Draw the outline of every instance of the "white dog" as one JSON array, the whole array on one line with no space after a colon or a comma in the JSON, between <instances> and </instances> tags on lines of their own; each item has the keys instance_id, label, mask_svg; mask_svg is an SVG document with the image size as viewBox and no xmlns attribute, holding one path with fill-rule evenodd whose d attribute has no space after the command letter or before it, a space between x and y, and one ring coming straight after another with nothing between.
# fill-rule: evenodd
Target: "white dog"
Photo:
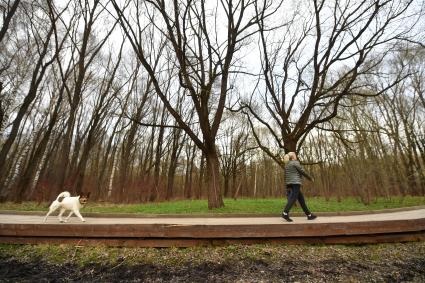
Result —
<instances>
[{"instance_id":1,"label":"white dog","mask_svg":"<svg viewBox=\"0 0 425 283\"><path fill-rule=\"evenodd\" d=\"M59 208L61 208L60 212L58 216L60 223L64 222L62 218L62 214L67 210L72 210L68 216L65 221L66 223L72 215L72 214L76 214L83 223L86 220L82 216L79 211L81 207L86 204L90 195L90 192L86 194L82 193L80 196L72 197L69 192L65 191L65 192L60 193L55 201L53 201L49 208L49 212L45 215L44 221L45 223L48 216Z\"/></svg>"}]
</instances>

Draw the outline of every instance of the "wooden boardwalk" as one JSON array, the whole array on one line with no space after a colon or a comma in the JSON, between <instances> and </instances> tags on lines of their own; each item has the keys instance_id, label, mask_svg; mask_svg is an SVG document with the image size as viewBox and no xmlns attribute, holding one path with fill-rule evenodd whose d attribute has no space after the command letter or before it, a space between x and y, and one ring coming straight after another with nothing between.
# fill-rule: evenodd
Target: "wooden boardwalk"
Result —
<instances>
[{"instance_id":1,"label":"wooden boardwalk","mask_svg":"<svg viewBox=\"0 0 425 283\"><path fill-rule=\"evenodd\" d=\"M272 217L181 217L177 216L171 217L146 216L142 217L102 217L102 213L94 217L87 216L84 224L78 218L72 217L68 223L59 223L56 216L50 216L47 222L43 223L43 217L40 213L21 215L4 212L0 213L0 243L69 243L81 245L101 244L118 246L168 247L172 246L181 247L200 245L222 245L240 243L252 244L261 243L318 243L370 243L416 241L425 240L425 207L413 210L357 215L348 215L332 216L320 215L315 221L309 221L304 217L293 217L294 222L288 223L278 216Z\"/></svg>"}]
</instances>

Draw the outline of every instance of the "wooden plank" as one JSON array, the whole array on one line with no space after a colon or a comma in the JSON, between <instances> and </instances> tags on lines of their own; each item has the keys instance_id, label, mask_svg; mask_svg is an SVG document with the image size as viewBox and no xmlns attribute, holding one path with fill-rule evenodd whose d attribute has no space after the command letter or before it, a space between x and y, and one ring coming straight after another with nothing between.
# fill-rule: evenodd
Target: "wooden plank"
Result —
<instances>
[{"instance_id":1,"label":"wooden plank","mask_svg":"<svg viewBox=\"0 0 425 283\"><path fill-rule=\"evenodd\" d=\"M419 219L384 221L358 222L338 223L318 223L290 225L286 224L242 225L181 225L159 224L100 224L96 225L86 224L24 224L0 223L0 236L31 236L46 237L50 236L61 237L100 237L104 238L123 237L176 238L266 238L289 237L316 237L350 235L361 235L406 232L425 231L425 218Z\"/></svg>"},{"instance_id":2,"label":"wooden plank","mask_svg":"<svg viewBox=\"0 0 425 283\"><path fill-rule=\"evenodd\" d=\"M273 238L229 238L213 239L215 238L205 239L177 238L89 238L67 237L63 238L59 237L0 237L0 243L15 244L58 244L79 245L84 246L86 245L97 246L101 245L123 247L180 247L207 246L219 246L241 244L249 245L256 244L272 244L276 245L285 244L365 244L388 243L400 242L425 241L425 232L408 232L406 233L380 234L339 236L317 237L295 237Z\"/></svg>"},{"instance_id":3,"label":"wooden plank","mask_svg":"<svg viewBox=\"0 0 425 283\"><path fill-rule=\"evenodd\" d=\"M361 216L347 216L323 217L316 221L308 221L303 218L298 218L292 223L287 223L278 217L238 218L194 218L190 219L170 218L88 218L88 222L84 223L72 221L71 223L59 224L56 220L46 223L42 223L42 217L36 216L0 215L0 242L7 243L68 243L78 245L94 245L101 244L114 246L175 247L221 245L242 243L247 244L269 243L276 244L284 243L295 244L326 244L369 243L415 241L425 241L425 209L420 209L415 211Z\"/></svg>"}]
</instances>

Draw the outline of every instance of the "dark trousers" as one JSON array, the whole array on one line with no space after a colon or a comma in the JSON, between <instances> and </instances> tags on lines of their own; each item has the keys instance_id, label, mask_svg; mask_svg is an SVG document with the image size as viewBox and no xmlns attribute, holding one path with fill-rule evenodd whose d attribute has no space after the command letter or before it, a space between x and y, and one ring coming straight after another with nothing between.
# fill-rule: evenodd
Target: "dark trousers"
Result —
<instances>
[{"instance_id":1,"label":"dark trousers","mask_svg":"<svg viewBox=\"0 0 425 283\"><path fill-rule=\"evenodd\" d=\"M299 184L290 184L288 185L287 186L287 195L288 201L284 209L284 212L289 213L290 210L294 204L297 200L301 206L305 214L309 216L310 212L306 205L304 197L301 191L301 185Z\"/></svg>"}]
</instances>

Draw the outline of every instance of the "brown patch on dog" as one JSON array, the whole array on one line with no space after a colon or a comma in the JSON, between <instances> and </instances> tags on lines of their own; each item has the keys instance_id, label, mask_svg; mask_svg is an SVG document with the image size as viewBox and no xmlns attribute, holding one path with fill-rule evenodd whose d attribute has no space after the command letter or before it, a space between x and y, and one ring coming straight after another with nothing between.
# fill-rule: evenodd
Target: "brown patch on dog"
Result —
<instances>
[{"instance_id":1,"label":"brown patch on dog","mask_svg":"<svg viewBox=\"0 0 425 283\"><path fill-rule=\"evenodd\" d=\"M81 193L79 200L79 202L83 205L87 203L90 195L90 192L86 193L88 194L84 193Z\"/></svg>"},{"instance_id":2,"label":"brown patch on dog","mask_svg":"<svg viewBox=\"0 0 425 283\"><path fill-rule=\"evenodd\" d=\"M65 197L62 196L58 198L58 201L61 202L62 202L62 201Z\"/></svg>"}]
</instances>

